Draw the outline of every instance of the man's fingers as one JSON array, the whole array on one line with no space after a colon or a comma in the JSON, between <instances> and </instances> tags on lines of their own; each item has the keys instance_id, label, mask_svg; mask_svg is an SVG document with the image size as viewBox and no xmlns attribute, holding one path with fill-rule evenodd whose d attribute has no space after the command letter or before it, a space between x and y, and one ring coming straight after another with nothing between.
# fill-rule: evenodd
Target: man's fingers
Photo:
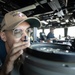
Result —
<instances>
[{"instance_id":1,"label":"man's fingers","mask_svg":"<svg viewBox=\"0 0 75 75\"><path fill-rule=\"evenodd\" d=\"M13 48L26 44L26 42L18 42L14 44L13 47Z\"/></svg>"},{"instance_id":2,"label":"man's fingers","mask_svg":"<svg viewBox=\"0 0 75 75\"><path fill-rule=\"evenodd\" d=\"M18 51L26 49L28 46L27 45L24 45L17 47L13 49L11 55L12 55L18 52Z\"/></svg>"},{"instance_id":3,"label":"man's fingers","mask_svg":"<svg viewBox=\"0 0 75 75\"><path fill-rule=\"evenodd\" d=\"M12 48L10 53L9 54L10 58L8 59L13 61L13 62L23 53L23 49L24 50L31 45L27 42L20 42L22 43L18 43L14 44Z\"/></svg>"},{"instance_id":4,"label":"man's fingers","mask_svg":"<svg viewBox=\"0 0 75 75\"><path fill-rule=\"evenodd\" d=\"M21 50L11 56L10 59L11 62L14 62L19 56L23 54L23 50Z\"/></svg>"}]
</instances>

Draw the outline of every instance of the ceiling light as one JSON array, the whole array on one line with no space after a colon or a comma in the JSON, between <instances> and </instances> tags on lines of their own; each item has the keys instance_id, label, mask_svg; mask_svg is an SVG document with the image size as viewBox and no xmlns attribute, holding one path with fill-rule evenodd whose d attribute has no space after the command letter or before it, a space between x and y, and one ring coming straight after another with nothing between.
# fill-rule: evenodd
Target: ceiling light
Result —
<instances>
[{"instance_id":1,"label":"ceiling light","mask_svg":"<svg viewBox=\"0 0 75 75\"><path fill-rule=\"evenodd\" d=\"M75 22L75 19L73 19L73 22Z\"/></svg>"},{"instance_id":2,"label":"ceiling light","mask_svg":"<svg viewBox=\"0 0 75 75\"><path fill-rule=\"evenodd\" d=\"M47 22L43 20L42 19L41 23L46 24L48 24L48 22Z\"/></svg>"},{"instance_id":3,"label":"ceiling light","mask_svg":"<svg viewBox=\"0 0 75 75\"><path fill-rule=\"evenodd\" d=\"M65 20L67 24L69 21L68 19Z\"/></svg>"},{"instance_id":4,"label":"ceiling light","mask_svg":"<svg viewBox=\"0 0 75 75\"><path fill-rule=\"evenodd\" d=\"M61 24L67 24L65 22L61 22Z\"/></svg>"}]
</instances>

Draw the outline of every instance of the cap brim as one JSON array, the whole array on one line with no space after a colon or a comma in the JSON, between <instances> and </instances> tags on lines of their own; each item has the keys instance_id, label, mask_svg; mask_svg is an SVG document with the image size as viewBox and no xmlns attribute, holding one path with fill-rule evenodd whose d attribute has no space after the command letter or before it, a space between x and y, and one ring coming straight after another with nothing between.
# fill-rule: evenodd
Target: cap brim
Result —
<instances>
[{"instance_id":1,"label":"cap brim","mask_svg":"<svg viewBox=\"0 0 75 75\"><path fill-rule=\"evenodd\" d=\"M40 27L41 24L39 19L31 17L27 19L24 21L29 23L31 28L36 27Z\"/></svg>"}]
</instances>

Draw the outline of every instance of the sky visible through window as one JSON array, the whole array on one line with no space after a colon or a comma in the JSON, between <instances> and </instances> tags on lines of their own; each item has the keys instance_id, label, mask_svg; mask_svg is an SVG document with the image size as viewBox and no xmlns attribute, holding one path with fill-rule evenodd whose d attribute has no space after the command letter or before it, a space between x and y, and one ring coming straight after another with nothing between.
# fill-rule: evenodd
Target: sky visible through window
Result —
<instances>
[{"instance_id":1,"label":"sky visible through window","mask_svg":"<svg viewBox=\"0 0 75 75\"><path fill-rule=\"evenodd\" d=\"M72 37L75 37L75 26L71 27L69 27L68 30L68 35Z\"/></svg>"}]
</instances>

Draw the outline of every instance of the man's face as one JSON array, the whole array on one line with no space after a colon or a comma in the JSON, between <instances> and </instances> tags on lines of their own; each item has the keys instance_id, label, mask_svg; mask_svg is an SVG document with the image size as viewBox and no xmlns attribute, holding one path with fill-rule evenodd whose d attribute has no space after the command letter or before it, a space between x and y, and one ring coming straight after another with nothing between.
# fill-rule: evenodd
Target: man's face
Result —
<instances>
[{"instance_id":1,"label":"man's face","mask_svg":"<svg viewBox=\"0 0 75 75\"><path fill-rule=\"evenodd\" d=\"M27 42L26 40L27 44L29 47L30 45L29 32L29 30L28 32L30 25L26 22L24 22L22 23L13 30L11 30L5 31L5 35L6 39L5 37L6 41L5 39L6 47L7 45L8 49L12 48L13 44L17 42L25 42L23 41L27 39L25 39L25 37L29 37L28 38ZM22 31L18 33L17 31Z\"/></svg>"},{"instance_id":2,"label":"man's face","mask_svg":"<svg viewBox=\"0 0 75 75\"><path fill-rule=\"evenodd\" d=\"M50 32L54 33L54 28L50 28Z\"/></svg>"}]
</instances>

